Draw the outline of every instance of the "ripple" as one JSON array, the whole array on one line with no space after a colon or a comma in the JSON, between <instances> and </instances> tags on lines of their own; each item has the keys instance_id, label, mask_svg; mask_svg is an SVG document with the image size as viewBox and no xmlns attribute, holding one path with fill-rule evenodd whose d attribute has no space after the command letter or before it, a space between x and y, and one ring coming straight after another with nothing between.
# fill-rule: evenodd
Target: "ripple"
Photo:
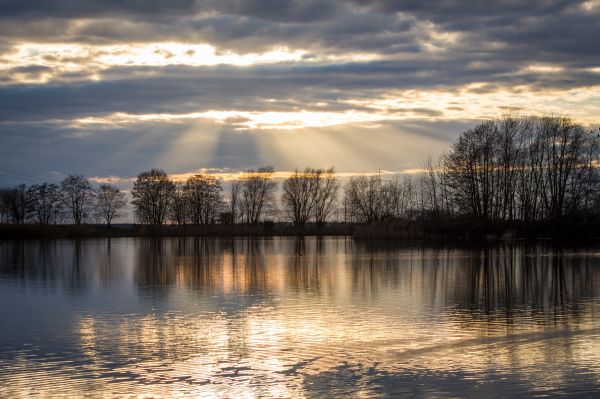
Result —
<instances>
[{"instance_id":1,"label":"ripple","mask_svg":"<svg viewBox=\"0 0 600 399\"><path fill-rule=\"evenodd\" d=\"M296 255L296 239L229 240L168 239L164 240L112 240L109 247L103 240L51 243L17 243L0 247L0 295L2 324L0 328L0 397L197 397L426 396L523 396L569 395L585 397L600 391L600 262L597 250L550 252L545 248L501 247L482 250L387 247L369 248L344 239L305 239L301 255Z\"/></svg>"}]
</instances>

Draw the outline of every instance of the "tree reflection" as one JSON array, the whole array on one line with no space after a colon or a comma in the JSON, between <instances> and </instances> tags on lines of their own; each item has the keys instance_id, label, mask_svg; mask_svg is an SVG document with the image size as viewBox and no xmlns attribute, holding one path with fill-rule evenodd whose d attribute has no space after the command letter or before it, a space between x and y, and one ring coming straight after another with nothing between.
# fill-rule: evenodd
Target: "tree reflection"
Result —
<instances>
[{"instance_id":1,"label":"tree reflection","mask_svg":"<svg viewBox=\"0 0 600 399\"><path fill-rule=\"evenodd\" d=\"M283 239L216 239L194 238L123 240L45 241L22 241L6 242L0 246L0 273L8 279L43 282L47 286L59 286L73 293L83 293L96 282L106 287L119 282L131 272L138 292L145 297L164 298L182 288L202 294L217 307L237 296L246 298L241 302L249 304L277 295L328 295L354 303L384 303L401 305L405 300L416 301L431 312L438 312L448 309L473 317L501 316L508 322L515 313L527 312L539 318L562 320L567 313L574 317L583 311L589 300L600 296L600 271L598 259L586 249L566 248L539 243L504 243L473 248L422 246L418 247L380 241L364 242L345 239L298 237Z\"/></svg>"}]
</instances>

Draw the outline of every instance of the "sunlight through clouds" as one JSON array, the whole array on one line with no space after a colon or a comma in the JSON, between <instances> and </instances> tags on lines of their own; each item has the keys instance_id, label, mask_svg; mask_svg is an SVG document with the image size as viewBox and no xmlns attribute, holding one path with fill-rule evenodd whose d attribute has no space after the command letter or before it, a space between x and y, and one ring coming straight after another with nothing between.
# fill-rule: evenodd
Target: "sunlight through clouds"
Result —
<instances>
[{"instance_id":1,"label":"sunlight through clouds","mask_svg":"<svg viewBox=\"0 0 600 399\"><path fill-rule=\"evenodd\" d=\"M192 67L226 65L245 67L267 64L291 62L295 63L342 62L350 61L357 62L372 61L383 57L373 53L321 54L311 54L305 49L293 49L283 46L276 47L266 52L251 52L239 53L228 50L222 50L205 43L196 44L192 43L161 42L157 43L140 43L101 45L66 43L22 43L15 45L9 53L0 58L0 71L12 71L14 81L25 83L46 83L54 80L61 79L61 75L67 73L78 73L90 80L100 80L99 73L112 67L145 67L188 66ZM49 68L42 73L32 76L17 72L21 68L32 68Z\"/></svg>"},{"instance_id":2,"label":"sunlight through clouds","mask_svg":"<svg viewBox=\"0 0 600 399\"><path fill-rule=\"evenodd\" d=\"M346 100L349 110L340 112L299 110L290 112L268 111L215 110L178 114L165 113L147 114L115 113L102 116L94 116L79 118L66 122L73 128L85 127L110 128L140 123L179 123L208 120L231 126L234 130L267 129L291 130L353 124L360 124L366 127L378 128L378 122L407 120L417 118L433 120L444 120L472 118L485 119L497 117L506 112L521 112L525 109L528 114L548 115L552 114L561 115L568 110L569 114L585 123L593 123L597 118L591 111L600 99L600 85L587 89L582 89L547 91L533 91L526 87L508 89L488 89L486 83L472 83L456 91L441 91L413 90L385 93L382 97ZM351 110L352 106L371 109L371 112ZM527 108L527 104L540 104L536 109Z\"/></svg>"},{"instance_id":3,"label":"sunlight through clouds","mask_svg":"<svg viewBox=\"0 0 600 399\"><path fill-rule=\"evenodd\" d=\"M183 114L132 114L118 113L100 117L90 117L75 119L70 125L74 127L95 125L111 127L144 122L168 122L175 123L190 120L211 120L232 125L236 130L257 129L281 129L286 130L301 129L309 127L324 127L342 124L373 122L391 119L385 115L360 112L314 112L301 110L296 112L262 112L232 111L214 111Z\"/></svg>"}]
</instances>

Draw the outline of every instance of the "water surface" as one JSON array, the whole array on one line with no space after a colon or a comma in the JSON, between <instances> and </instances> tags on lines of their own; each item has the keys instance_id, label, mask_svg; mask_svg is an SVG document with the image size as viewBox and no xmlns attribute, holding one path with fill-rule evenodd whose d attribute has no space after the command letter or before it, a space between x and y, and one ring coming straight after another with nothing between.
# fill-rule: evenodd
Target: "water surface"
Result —
<instances>
[{"instance_id":1,"label":"water surface","mask_svg":"<svg viewBox=\"0 0 600 399\"><path fill-rule=\"evenodd\" d=\"M364 397L505 397L561 395L588 397L600 395L600 247L561 248L545 243L516 243L474 248L433 248L338 238L184 239L122 239L2 242L0 248L0 397L29 397L318 397L329 396Z\"/></svg>"}]
</instances>

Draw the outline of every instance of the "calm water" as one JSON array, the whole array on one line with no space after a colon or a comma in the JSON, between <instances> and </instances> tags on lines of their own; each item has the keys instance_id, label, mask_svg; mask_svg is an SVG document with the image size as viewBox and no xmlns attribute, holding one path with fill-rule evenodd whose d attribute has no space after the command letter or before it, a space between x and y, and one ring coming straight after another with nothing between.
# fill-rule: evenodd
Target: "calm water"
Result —
<instances>
[{"instance_id":1,"label":"calm water","mask_svg":"<svg viewBox=\"0 0 600 399\"><path fill-rule=\"evenodd\" d=\"M569 395L585 397L600 396L600 247L568 249L539 244L498 245L479 249L408 247L359 242L344 238L202 240L204 239L129 239L0 243L0 397L29 397L295 397L391 397L522 396Z\"/></svg>"}]
</instances>

